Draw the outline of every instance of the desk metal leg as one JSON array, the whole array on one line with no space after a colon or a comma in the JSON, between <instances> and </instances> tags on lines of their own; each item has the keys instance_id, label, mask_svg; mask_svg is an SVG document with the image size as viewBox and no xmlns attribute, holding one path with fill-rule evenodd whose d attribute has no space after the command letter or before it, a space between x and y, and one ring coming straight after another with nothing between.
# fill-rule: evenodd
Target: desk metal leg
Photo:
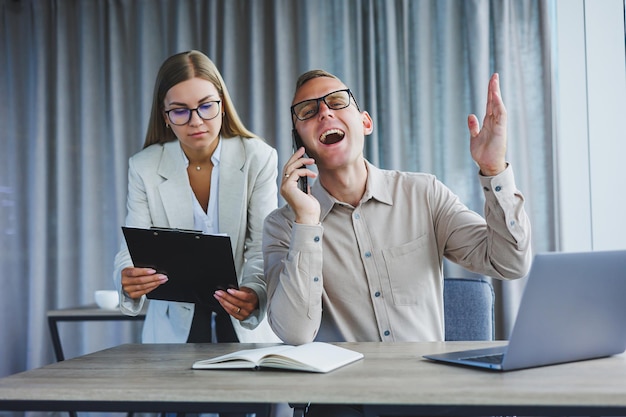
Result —
<instances>
[{"instance_id":1,"label":"desk metal leg","mask_svg":"<svg viewBox=\"0 0 626 417\"><path fill-rule=\"evenodd\" d=\"M55 311L49 311L47 316L49 329L54 352L57 362L64 361L65 359L60 337L58 325L59 321L68 322L80 322L103 321L142 321L145 317L145 310L138 315L134 316L128 316L121 314L109 313L94 306L80 307ZM77 417L77 411L68 411L70 417ZM133 417L133 413L129 412L127 417Z\"/></svg>"},{"instance_id":2,"label":"desk metal leg","mask_svg":"<svg viewBox=\"0 0 626 417\"><path fill-rule=\"evenodd\" d=\"M64 356L59 335L57 321L55 318L48 317L48 323L52 341L55 354L57 361L64 361Z\"/></svg>"},{"instance_id":3,"label":"desk metal leg","mask_svg":"<svg viewBox=\"0 0 626 417\"><path fill-rule=\"evenodd\" d=\"M64 361L64 356L62 348L58 329L57 320L48 316L48 322L50 333L57 362ZM74 411L69 411L69 417L77 417L77 413Z\"/></svg>"},{"instance_id":4,"label":"desk metal leg","mask_svg":"<svg viewBox=\"0 0 626 417\"><path fill-rule=\"evenodd\" d=\"M306 413L308 406L308 404L302 403L289 403L290 406L294 409L293 413L293 417L304 417Z\"/></svg>"}]
</instances>

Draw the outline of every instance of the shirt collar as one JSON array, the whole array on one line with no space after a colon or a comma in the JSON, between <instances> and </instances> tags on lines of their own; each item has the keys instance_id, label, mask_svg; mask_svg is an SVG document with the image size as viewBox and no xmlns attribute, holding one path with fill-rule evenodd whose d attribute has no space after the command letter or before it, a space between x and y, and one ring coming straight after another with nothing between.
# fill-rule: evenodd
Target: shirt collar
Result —
<instances>
[{"instance_id":1,"label":"shirt collar","mask_svg":"<svg viewBox=\"0 0 626 417\"><path fill-rule=\"evenodd\" d=\"M211 161L214 167L218 166L220 161L222 145L222 143L221 136L218 140L218 144L211 158ZM185 163L185 164L186 169L189 165L189 161L184 152L181 144L180 148L182 157Z\"/></svg>"},{"instance_id":2,"label":"shirt collar","mask_svg":"<svg viewBox=\"0 0 626 417\"><path fill-rule=\"evenodd\" d=\"M369 161L365 160L366 167L368 173L365 192L359 204L359 206L364 204L371 199L373 199L385 204L393 205L393 195L386 181L386 176L384 171L372 165ZM326 191L319 181L316 181L311 188L312 195L319 201L321 210L320 215L320 222L322 222L332 209L335 204L343 204Z\"/></svg>"}]
</instances>

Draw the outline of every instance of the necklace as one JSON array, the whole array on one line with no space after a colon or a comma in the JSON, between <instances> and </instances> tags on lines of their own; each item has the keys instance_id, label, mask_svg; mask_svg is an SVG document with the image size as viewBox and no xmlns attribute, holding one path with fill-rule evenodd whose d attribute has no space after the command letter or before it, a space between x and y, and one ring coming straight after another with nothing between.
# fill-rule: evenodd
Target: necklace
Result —
<instances>
[{"instance_id":1,"label":"necklace","mask_svg":"<svg viewBox=\"0 0 626 417\"><path fill-rule=\"evenodd\" d=\"M202 164L203 163L196 163L192 165L190 162L189 166L190 164L189 168L191 168L191 166L195 165L195 170L199 172L200 171L203 169ZM205 163L203 164L209 168L212 167L212 162L210 161Z\"/></svg>"}]
</instances>

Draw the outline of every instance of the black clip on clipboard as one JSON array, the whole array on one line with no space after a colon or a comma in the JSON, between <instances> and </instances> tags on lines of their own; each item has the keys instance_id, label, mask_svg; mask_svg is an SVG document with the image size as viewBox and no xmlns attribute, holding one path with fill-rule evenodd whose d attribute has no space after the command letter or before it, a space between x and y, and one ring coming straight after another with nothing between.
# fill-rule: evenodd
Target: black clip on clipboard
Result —
<instances>
[{"instance_id":1,"label":"black clip on clipboard","mask_svg":"<svg viewBox=\"0 0 626 417\"><path fill-rule=\"evenodd\" d=\"M180 229L154 228L149 229L122 227L123 232L134 266L151 268L168 276L168 281L146 295L150 299L196 303L212 306L220 305L212 294L219 289L238 288L230 237L221 235L205 235L198 231Z\"/></svg>"}]
</instances>

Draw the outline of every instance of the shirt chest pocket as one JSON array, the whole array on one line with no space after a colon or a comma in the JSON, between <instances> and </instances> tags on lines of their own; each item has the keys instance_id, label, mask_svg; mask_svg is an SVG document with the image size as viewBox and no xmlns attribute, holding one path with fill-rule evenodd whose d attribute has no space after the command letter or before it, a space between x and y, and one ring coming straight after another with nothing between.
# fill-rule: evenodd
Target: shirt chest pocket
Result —
<instances>
[{"instance_id":1,"label":"shirt chest pocket","mask_svg":"<svg viewBox=\"0 0 626 417\"><path fill-rule=\"evenodd\" d=\"M433 262L433 258L430 253L430 248L428 235L423 235L418 238L402 245L383 250L383 256L389 279L390 289L395 305L416 305L421 304L425 301L425 297L429 297L431 293L431 288L432 284L428 278L432 275Z\"/></svg>"}]
</instances>

